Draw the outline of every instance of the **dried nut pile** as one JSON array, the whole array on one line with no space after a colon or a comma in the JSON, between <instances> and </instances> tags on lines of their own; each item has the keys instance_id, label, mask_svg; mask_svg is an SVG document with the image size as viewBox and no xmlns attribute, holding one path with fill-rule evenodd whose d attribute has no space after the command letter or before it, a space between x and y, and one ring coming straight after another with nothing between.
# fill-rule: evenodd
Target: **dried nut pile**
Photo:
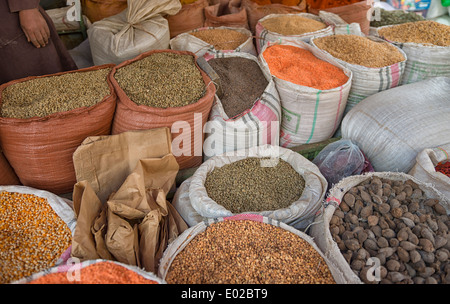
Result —
<instances>
[{"instance_id":1,"label":"dried nut pile","mask_svg":"<svg viewBox=\"0 0 450 304\"><path fill-rule=\"evenodd\" d=\"M212 224L203 232L195 236L189 243L175 258L171 264L165 279L168 284L302 284L331 284L335 282L325 261L319 253L306 241L299 236L279 227L264 223L247 220L228 220Z\"/></svg>"},{"instance_id":2,"label":"dried nut pile","mask_svg":"<svg viewBox=\"0 0 450 304\"><path fill-rule=\"evenodd\" d=\"M114 75L119 85L130 99L136 104L159 108L180 107L195 103L204 96L206 89L204 81L199 69L196 64L194 56L183 54L179 54L168 52L158 52L119 68Z\"/></svg>"},{"instance_id":3,"label":"dried nut pile","mask_svg":"<svg viewBox=\"0 0 450 304\"><path fill-rule=\"evenodd\" d=\"M375 27L379 27L387 25L392 25L401 24L409 22L420 21L425 19L424 17L414 12L408 12L401 10L395 10L391 11L380 9L380 20L374 20L370 22L370 26Z\"/></svg>"},{"instance_id":4,"label":"dried nut pile","mask_svg":"<svg viewBox=\"0 0 450 304\"><path fill-rule=\"evenodd\" d=\"M351 268L360 278L364 283L413 283L417 284L450 283L450 266L449 262L450 236L448 232L450 225L449 219L444 208L437 199L427 198L422 190L411 179L404 182L374 177L348 190L330 221L330 232ZM368 274L373 262L367 263L370 257L379 259L380 280L373 280Z\"/></svg>"},{"instance_id":5,"label":"dried nut pile","mask_svg":"<svg viewBox=\"0 0 450 304\"><path fill-rule=\"evenodd\" d=\"M229 29L204 29L206 30L201 30L189 33L194 36L200 39L209 44L214 46L214 49L219 50L234 50L249 39L247 35L238 31Z\"/></svg>"},{"instance_id":6,"label":"dried nut pile","mask_svg":"<svg viewBox=\"0 0 450 304\"><path fill-rule=\"evenodd\" d=\"M371 68L379 68L389 66L405 60L404 55L393 45L385 41L380 42L369 39L369 38L356 35L331 35L314 39L314 44L319 48L329 53L334 57L351 64L359 65Z\"/></svg>"},{"instance_id":7,"label":"dried nut pile","mask_svg":"<svg viewBox=\"0 0 450 304\"><path fill-rule=\"evenodd\" d=\"M2 93L1 116L3 117L25 119L33 117L44 117L54 113L64 112L79 108L93 106L101 101L107 96L111 94L109 86L107 82L107 77L110 72L110 68L83 72L76 72L68 73L57 76L51 76L38 78L13 84L7 87Z\"/></svg>"},{"instance_id":8,"label":"dried nut pile","mask_svg":"<svg viewBox=\"0 0 450 304\"><path fill-rule=\"evenodd\" d=\"M71 244L71 231L65 223L55 212L45 199L31 194L25 194L3 191L0 194L0 283L8 283L22 278L54 266L56 262L61 255Z\"/></svg>"},{"instance_id":9,"label":"dried nut pile","mask_svg":"<svg viewBox=\"0 0 450 304\"><path fill-rule=\"evenodd\" d=\"M81 268L80 271L79 276L69 277L67 272L50 273L30 282L29 284L158 284L155 281L148 279L129 269L120 265L110 262L104 261L106 262L100 262Z\"/></svg>"},{"instance_id":10,"label":"dried nut pile","mask_svg":"<svg viewBox=\"0 0 450 304\"><path fill-rule=\"evenodd\" d=\"M299 173L294 170L290 164L281 159L276 159L272 161L270 158L263 158L250 157L219 167L208 173L205 183L205 186L208 196L217 203L233 213L266 211L275 210L288 207L302 196L305 185L305 180Z\"/></svg>"},{"instance_id":11,"label":"dried nut pile","mask_svg":"<svg viewBox=\"0 0 450 304\"><path fill-rule=\"evenodd\" d=\"M217 74L219 75L223 93L221 98L221 102L225 112L229 118L235 117L253 106L254 102L260 98L268 84L268 82L263 73L258 63L250 59L238 57L229 57L227 58L217 58L209 60L208 62Z\"/></svg>"},{"instance_id":12,"label":"dried nut pile","mask_svg":"<svg viewBox=\"0 0 450 304\"><path fill-rule=\"evenodd\" d=\"M382 37L390 41L404 43L414 43L429 44L437 46L450 46L450 26L430 20L411 22L379 29L378 34Z\"/></svg>"},{"instance_id":13,"label":"dried nut pile","mask_svg":"<svg viewBox=\"0 0 450 304\"><path fill-rule=\"evenodd\" d=\"M277 33L283 35L299 35L314 32L325 28L328 26L324 23L310 18L299 16L287 15L285 16L279 16L271 18L261 21L261 25L268 31Z\"/></svg>"}]
</instances>

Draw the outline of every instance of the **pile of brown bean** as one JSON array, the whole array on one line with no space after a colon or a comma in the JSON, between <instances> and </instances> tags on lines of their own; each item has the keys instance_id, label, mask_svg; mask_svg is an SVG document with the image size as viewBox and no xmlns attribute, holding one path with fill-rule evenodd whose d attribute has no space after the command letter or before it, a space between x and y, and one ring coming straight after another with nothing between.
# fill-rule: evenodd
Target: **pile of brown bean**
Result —
<instances>
[{"instance_id":1,"label":"pile of brown bean","mask_svg":"<svg viewBox=\"0 0 450 304\"><path fill-rule=\"evenodd\" d=\"M180 107L195 103L205 95L206 87L203 78L193 56L186 54L179 54L168 52L158 52L119 68L114 75L119 85L130 99L136 104L159 108Z\"/></svg>"},{"instance_id":2,"label":"pile of brown bean","mask_svg":"<svg viewBox=\"0 0 450 304\"><path fill-rule=\"evenodd\" d=\"M401 52L393 45L385 41L379 42L369 39L369 38L356 35L330 35L314 39L314 44L319 48L329 53L334 57L346 62L371 68L379 68L389 66L405 60L405 58Z\"/></svg>"},{"instance_id":3,"label":"pile of brown bean","mask_svg":"<svg viewBox=\"0 0 450 304\"><path fill-rule=\"evenodd\" d=\"M200 39L209 44L214 46L214 49L219 50L234 50L237 48L249 39L247 35L238 31L230 29L207 29L191 32L190 34Z\"/></svg>"},{"instance_id":4,"label":"pile of brown bean","mask_svg":"<svg viewBox=\"0 0 450 304\"><path fill-rule=\"evenodd\" d=\"M287 16L280 16L269 18L265 20L261 21L261 24L266 30L283 35L299 35L314 32L325 28L328 26L324 23L310 18L299 16L285 15Z\"/></svg>"},{"instance_id":5,"label":"pile of brown bean","mask_svg":"<svg viewBox=\"0 0 450 304\"><path fill-rule=\"evenodd\" d=\"M396 25L384 28L378 30L379 35L390 41L404 43L414 43L429 44L437 46L450 46L450 26L430 20L411 22L398 25Z\"/></svg>"},{"instance_id":6,"label":"pile of brown bean","mask_svg":"<svg viewBox=\"0 0 450 304\"><path fill-rule=\"evenodd\" d=\"M3 191L0 194L0 283L8 283L22 278L43 270L53 267L60 256L71 244L72 235L70 230L64 221L59 217L48 203L46 199L30 194L25 194Z\"/></svg>"},{"instance_id":7,"label":"pile of brown bean","mask_svg":"<svg viewBox=\"0 0 450 304\"><path fill-rule=\"evenodd\" d=\"M305 185L305 180L299 173L295 171L289 163L281 159L277 159L277 163L267 167L262 160L272 161L267 158L249 157L214 169L213 171L209 172L205 181L205 186L208 196L217 203L233 213L266 211L275 210L288 207L302 196Z\"/></svg>"},{"instance_id":8,"label":"pile of brown bean","mask_svg":"<svg viewBox=\"0 0 450 304\"><path fill-rule=\"evenodd\" d=\"M195 236L189 243L175 258L171 264L165 279L168 284L321 284L331 284L335 283L327 264L320 254L306 241L299 236L279 227L264 223L248 220L227 220L212 224L203 232Z\"/></svg>"},{"instance_id":9,"label":"pile of brown bean","mask_svg":"<svg viewBox=\"0 0 450 304\"><path fill-rule=\"evenodd\" d=\"M450 238L449 230L450 222L446 211L437 199L427 197L417 184L410 180L404 181L395 181L383 178L374 177L352 188L345 194L342 202L336 210L330 222L330 232L351 268L360 278L364 283L408 283L423 284L450 283L450 266L449 262ZM380 261L379 279L371 280L367 273L371 271L372 263L366 263L372 256Z\"/></svg>"},{"instance_id":10,"label":"pile of brown bean","mask_svg":"<svg viewBox=\"0 0 450 304\"><path fill-rule=\"evenodd\" d=\"M207 61L219 76L223 94L221 98L221 102L225 112L229 118L234 117L251 108L256 100L261 97L261 96L268 84L268 82L263 73L258 63L250 59L238 57L230 57L226 58L217 58Z\"/></svg>"},{"instance_id":11,"label":"pile of brown bean","mask_svg":"<svg viewBox=\"0 0 450 304\"><path fill-rule=\"evenodd\" d=\"M111 68L104 68L99 70L67 73L57 76L51 76L38 78L13 84L7 87L2 93L1 116L4 117L24 119L35 117L44 117L54 113L64 112L83 107L90 107L102 101L104 97L110 95L110 89L107 81L107 77L110 72Z\"/></svg>"}]
</instances>

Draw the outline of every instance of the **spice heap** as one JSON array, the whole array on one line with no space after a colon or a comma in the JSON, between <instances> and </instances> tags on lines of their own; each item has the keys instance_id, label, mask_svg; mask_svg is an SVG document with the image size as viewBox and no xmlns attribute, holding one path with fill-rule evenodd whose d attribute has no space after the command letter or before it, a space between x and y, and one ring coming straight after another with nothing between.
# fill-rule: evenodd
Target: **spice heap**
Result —
<instances>
[{"instance_id":1,"label":"spice heap","mask_svg":"<svg viewBox=\"0 0 450 304\"><path fill-rule=\"evenodd\" d=\"M71 231L65 223L55 212L45 199L31 194L22 194L20 193L1 191L0 197L0 283L8 283L22 278L54 266L57 260L62 254L71 244Z\"/></svg>"},{"instance_id":2,"label":"spice heap","mask_svg":"<svg viewBox=\"0 0 450 304\"><path fill-rule=\"evenodd\" d=\"M68 277L67 272L50 273L30 282L29 284L158 284L155 281L148 279L129 269L115 263L104 261L106 262L98 262L80 269L79 280L75 277L70 279Z\"/></svg>"},{"instance_id":3,"label":"spice heap","mask_svg":"<svg viewBox=\"0 0 450 304\"><path fill-rule=\"evenodd\" d=\"M283 35L299 35L314 32L323 29L328 26L322 22L309 18L300 16L292 15L284 15L286 16L281 16L269 18L265 20L261 21L261 25L268 31L277 33Z\"/></svg>"},{"instance_id":4,"label":"spice heap","mask_svg":"<svg viewBox=\"0 0 450 304\"><path fill-rule=\"evenodd\" d=\"M270 73L278 78L297 84L322 90L329 90L344 85L348 80L348 76L339 68L314 56L310 51L298 47L287 45L274 45L265 49L263 56L270 70Z\"/></svg>"},{"instance_id":5,"label":"spice heap","mask_svg":"<svg viewBox=\"0 0 450 304\"><path fill-rule=\"evenodd\" d=\"M319 48L329 53L334 57L346 62L371 68L379 68L392 65L405 60L403 54L393 45L385 41L375 41L368 38L356 35L331 35L329 36L314 38L314 44Z\"/></svg>"},{"instance_id":6,"label":"spice heap","mask_svg":"<svg viewBox=\"0 0 450 304\"><path fill-rule=\"evenodd\" d=\"M373 177L352 188L345 194L342 202L335 211L330 222L330 232L351 268L360 278L365 283L450 283L450 271L448 243L448 231L450 227L450 222L446 211L437 199L427 198L424 192L412 180L402 181L393 181L388 179ZM367 266L367 262L370 257L375 257L379 259L381 267L379 281L372 281L367 274L371 266Z\"/></svg>"},{"instance_id":7,"label":"spice heap","mask_svg":"<svg viewBox=\"0 0 450 304\"><path fill-rule=\"evenodd\" d=\"M246 41L250 37L245 34L235 30L227 29L207 29L193 32L189 34L196 37L211 45L213 45L216 50L234 50Z\"/></svg>"},{"instance_id":8,"label":"spice heap","mask_svg":"<svg viewBox=\"0 0 450 304\"><path fill-rule=\"evenodd\" d=\"M213 171L208 173L205 183L205 186L208 196L217 203L234 213L238 213L250 211L265 211L281 209L289 206L301 197L305 184L304 178L292 168L290 164L281 159L277 159L249 157L214 169Z\"/></svg>"},{"instance_id":9,"label":"spice heap","mask_svg":"<svg viewBox=\"0 0 450 304\"><path fill-rule=\"evenodd\" d=\"M223 93L221 98L221 102L225 112L229 118L234 117L251 108L256 100L261 97L261 96L268 84L268 82L260 68L257 62L250 59L238 57L230 57L226 58L217 58L209 60L208 62L215 72L219 75Z\"/></svg>"},{"instance_id":10,"label":"spice heap","mask_svg":"<svg viewBox=\"0 0 450 304\"><path fill-rule=\"evenodd\" d=\"M215 223L207 227L205 231L195 236L183 250L174 259L165 278L167 283L172 284L300 284L331 284L335 282L325 261L319 253L307 242L300 237L284 229L268 224L247 220L228 220L221 222Z\"/></svg>"},{"instance_id":11,"label":"spice heap","mask_svg":"<svg viewBox=\"0 0 450 304\"><path fill-rule=\"evenodd\" d=\"M370 22L370 26L375 27L379 27L387 25L392 25L401 24L409 22L420 21L426 19L418 14L414 12L408 12L401 10L395 10L391 11L380 9L380 21L374 20Z\"/></svg>"},{"instance_id":12,"label":"spice heap","mask_svg":"<svg viewBox=\"0 0 450 304\"><path fill-rule=\"evenodd\" d=\"M137 104L160 108L177 107L185 106L197 102L200 98L204 96L206 87L201 74L193 56L168 52L158 52L119 68L114 76L120 86L131 100Z\"/></svg>"},{"instance_id":13,"label":"spice heap","mask_svg":"<svg viewBox=\"0 0 450 304\"><path fill-rule=\"evenodd\" d=\"M404 43L414 43L429 44L437 46L450 46L450 26L429 20L423 21L411 22L392 26L380 29L378 32L380 36L390 41Z\"/></svg>"},{"instance_id":14,"label":"spice heap","mask_svg":"<svg viewBox=\"0 0 450 304\"><path fill-rule=\"evenodd\" d=\"M25 119L33 117L44 117L54 113L64 112L83 107L90 107L102 101L105 96L110 95L110 88L106 80L111 68L99 69L101 70L68 73L56 76L41 77L26 81L16 83L9 86L2 92L1 117Z\"/></svg>"},{"instance_id":15,"label":"spice heap","mask_svg":"<svg viewBox=\"0 0 450 304\"><path fill-rule=\"evenodd\" d=\"M440 172L444 174L449 177L450 177L450 161L448 161L444 163L442 162L437 164L435 167L436 172Z\"/></svg>"}]
</instances>

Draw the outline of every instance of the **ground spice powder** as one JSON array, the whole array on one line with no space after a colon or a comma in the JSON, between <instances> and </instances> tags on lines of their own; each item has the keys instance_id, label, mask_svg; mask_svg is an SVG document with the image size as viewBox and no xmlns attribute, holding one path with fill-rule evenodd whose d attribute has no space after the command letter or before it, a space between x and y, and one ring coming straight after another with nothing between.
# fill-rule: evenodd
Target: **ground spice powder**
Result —
<instances>
[{"instance_id":1,"label":"ground spice powder","mask_svg":"<svg viewBox=\"0 0 450 304\"><path fill-rule=\"evenodd\" d=\"M106 262L99 262L80 269L79 280L69 279L67 272L61 272L48 274L30 282L29 284L158 284L157 282L146 278L127 268L114 263L104 261Z\"/></svg>"},{"instance_id":2,"label":"ground spice powder","mask_svg":"<svg viewBox=\"0 0 450 304\"><path fill-rule=\"evenodd\" d=\"M206 29L189 33L194 36L200 39L209 44L214 46L214 49L219 50L234 50L237 48L249 39L247 35L238 31L229 29Z\"/></svg>"},{"instance_id":3,"label":"ground spice powder","mask_svg":"<svg viewBox=\"0 0 450 304\"><path fill-rule=\"evenodd\" d=\"M165 279L168 284L303 284L331 284L335 282L325 261L319 253L306 241L297 235L281 228L269 224L248 220L227 220L212 224L203 232L195 236L181 252L175 258L172 262Z\"/></svg>"},{"instance_id":4,"label":"ground spice powder","mask_svg":"<svg viewBox=\"0 0 450 304\"><path fill-rule=\"evenodd\" d=\"M359 65L371 68L379 68L389 66L402 61L405 59L402 53L393 45L385 41L378 42L370 39L369 38L356 35L330 35L332 36L319 37L314 39L314 44L319 48L329 53L334 57L349 63L352 64Z\"/></svg>"},{"instance_id":5,"label":"ground spice powder","mask_svg":"<svg viewBox=\"0 0 450 304\"><path fill-rule=\"evenodd\" d=\"M310 87L321 90L329 90L343 85L347 82L349 77L339 68L314 56L310 51L297 47L289 45L274 45L269 47L263 52L263 56L269 68L271 74L281 79L300 85Z\"/></svg>"},{"instance_id":6,"label":"ground spice powder","mask_svg":"<svg viewBox=\"0 0 450 304\"><path fill-rule=\"evenodd\" d=\"M261 21L261 25L268 31L277 33L283 35L299 35L314 32L325 28L328 26L324 23L310 18L300 16L292 15L287 15L285 16L281 16L269 18L265 20Z\"/></svg>"}]
</instances>

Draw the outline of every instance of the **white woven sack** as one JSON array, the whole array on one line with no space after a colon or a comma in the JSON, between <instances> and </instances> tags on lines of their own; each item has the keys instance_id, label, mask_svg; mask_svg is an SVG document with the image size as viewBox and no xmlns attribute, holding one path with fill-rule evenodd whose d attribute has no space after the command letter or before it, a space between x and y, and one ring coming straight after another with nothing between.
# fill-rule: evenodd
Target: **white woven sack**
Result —
<instances>
[{"instance_id":1,"label":"white woven sack","mask_svg":"<svg viewBox=\"0 0 450 304\"><path fill-rule=\"evenodd\" d=\"M435 170L435 167L441 162L445 163L450 161L450 143L436 148L429 148L425 149L419 153L416 158L416 162L414 167L407 173L422 181L431 184L438 190L450 199L450 177L442 173Z\"/></svg>"},{"instance_id":2,"label":"white woven sack","mask_svg":"<svg viewBox=\"0 0 450 304\"><path fill-rule=\"evenodd\" d=\"M218 96L216 95L208 120L205 127L206 136L203 146L204 156L204 160L216 155L226 152L244 149L265 144L279 145L279 128L281 120L281 108L280 99L273 80L265 74L267 78L268 84L261 96L254 102L253 106L237 116L232 118L228 117ZM225 58L236 57L245 58L253 61L260 65L257 57L246 53L239 52L215 54L208 53L204 55L207 60L213 58Z\"/></svg>"},{"instance_id":3,"label":"white woven sack","mask_svg":"<svg viewBox=\"0 0 450 304\"><path fill-rule=\"evenodd\" d=\"M73 209L73 202L69 200L47 191L25 186L14 185L8 186L0 186L0 192L4 191L9 192L13 192L25 194L30 194L34 195L38 197L45 198L50 206L61 219L65 222L67 226L70 230L73 237L77 221L75 213ZM63 263L70 257L71 249L71 245L67 249L56 262L55 266Z\"/></svg>"},{"instance_id":4,"label":"white woven sack","mask_svg":"<svg viewBox=\"0 0 450 304\"><path fill-rule=\"evenodd\" d=\"M331 262L338 267L346 282L353 284L359 284L363 282L359 278L353 271L348 263L343 256L335 241L333 239L330 232L329 225L331 218L345 195L351 188L358 185L364 181L373 177L385 178L396 181L402 181L411 180L418 184L421 190L430 198L436 198L440 199L441 203L448 213L450 212L450 200L429 184L424 183L407 174L391 172L372 172L362 175L351 176L343 179L330 190L326 202L320 212L317 214L308 234L312 237L320 249Z\"/></svg>"},{"instance_id":5,"label":"white woven sack","mask_svg":"<svg viewBox=\"0 0 450 304\"><path fill-rule=\"evenodd\" d=\"M253 41L252 33L248 29L222 26L218 27L204 27L195 29L178 35L170 40L170 47L172 50L183 51L189 51L195 54L199 57L203 56L207 53L218 53L218 54L234 52L241 52L250 54L256 56L257 54ZM248 36L248 39L243 43L233 50L218 50L214 48L214 46L190 34L192 33L209 29L226 29L236 31L244 34Z\"/></svg>"},{"instance_id":6,"label":"white woven sack","mask_svg":"<svg viewBox=\"0 0 450 304\"><path fill-rule=\"evenodd\" d=\"M16 281L12 282L12 284L27 284L49 274L67 272L71 277L76 284L77 276L77 271L92 265L99 263L107 262L115 264L123 267L134 272L141 277L145 279L151 280L159 284L166 284L166 282L160 278L155 274L151 272L148 272L143 269L136 266L130 265L116 261L110 260L101 259L89 260L78 262L76 258L72 258L64 264L47 269ZM109 282L105 282L106 285Z\"/></svg>"},{"instance_id":7,"label":"white woven sack","mask_svg":"<svg viewBox=\"0 0 450 304\"><path fill-rule=\"evenodd\" d=\"M171 265L171 264L176 257L189 243L193 239L199 234L205 231L210 225L227 220L251 220L279 227L300 237L311 245L321 256L325 261L334 279L337 284L343 284L348 283L342 275L339 268L321 251L310 236L282 222L280 222L264 216L251 214L243 214L241 215L237 215L230 217L223 217L205 220L186 230L171 243L168 246L164 252L163 256L160 261L160 265L158 271L158 276L164 280L165 280Z\"/></svg>"},{"instance_id":8,"label":"white woven sack","mask_svg":"<svg viewBox=\"0 0 450 304\"><path fill-rule=\"evenodd\" d=\"M450 46L439 46L414 43L401 43L387 40L379 34L379 31L384 28L395 26L396 25L390 25L386 26L376 28L377 37L378 36L388 41L402 49L407 56L407 59L404 73L401 84L407 84L416 82L430 78L442 76L449 77L450 75Z\"/></svg>"},{"instance_id":9,"label":"white woven sack","mask_svg":"<svg viewBox=\"0 0 450 304\"><path fill-rule=\"evenodd\" d=\"M108 63L119 64L124 61L131 59L147 51L158 49L165 49L169 48L170 34L168 22L164 15L172 15L177 13L181 8L181 3L176 0L150 1L151 0L128 0L128 7L120 13L103 19L94 23L87 31L89 39L93 61L95 65L107 64Z\"/></svg>"},{"instance_id":10,"label":"white woven sack","mask_svg":"<svg viewBox=\"0 0 450 304\"><path fill-rule=\"evenodd\" d=\"M348 113L355 105L365 98L379 92L396 87L401 84L401 80L404 72L407 59L406 54L399 48L394 45L403 56L404 60L398 63L380 68L371 68L360 65L352 64L339 59L333 56L324 50L317 47L314 42L314 38L313 37L309 43L321 52L328 54L333 57L335 61L352 71L353 76L351 89L350 89L344 114ZM385 41L380 38L371 36L367 36L367 38L376 41Z\"/></svg>"},{"instance_id":11,"label":"white woven sack","mask_svg":"<svg viewBox=\"0 0 450 304\"><path fill-rule=\"evenodd\" d=\"M273 76L280 98L282 110L282 118L280 136L280 145L288 148L304 144L319 142L331 138L339 126L344 113L347 102L348 95L351 88L353 75L352 71L335 61L333 57L320 51L303 41L291 42L285 42L281 41L280 43L270 43L263 48L262 52L258 57L264 72L270 75L270 70L263 56L265 49L275 44L290 45L305 49L311 52L318 58L328 62L343 70L345 74L349 77L346 83L339 87L328 90L319 90L314 88L298 85Z\"/></svg>"},{"instance_id":12,"label":"white woven sack","mask_svg":"<svg viewBox=\"0 0 450 304\"><path fill-rule=\"evenodd\" d=\"M397 171L407 173L414 165L417 154L426 148L433 148L450 142L450 77L435 77L420 82L404 85L377 93L363 100L350 110L343 119L341 125L342 137L354 141L367 157L371 163L375 171Z\"/></svg>"},{"instance_id":13,"label":"white woven sack","mask_svg":"<svg viewBox=\"0 0 450 304\"><path fill-rule=\"evenodd\" d=\"M263 215L281 221L298 229L302 229L306 227L310 224L324 197L328 185L326 180L316 165L298 153L278 146L270 145L262 145L264 146L253 147L248 149L229 152L211 158L203 163L196 171L192 177L189 188L189 198L193 209L201 216L207 218L223 217L233 215L233 213L217 203L208 196L205 186L204 186L208 173L219 167L250 157L254 157L263 158L268 157L276 161L282 159L291 165L295 171L299 173L305 180L305 188L300 198L288 207L280 209L274 210L255 212L246 212Z\"/></svg>"},{"instance_id":14,"label":"white woven sack","mask_svg":"<svg viewBox=\"0 0 450 304\"><path fill-rule=\"evenodd\" d=\"M189 227L191 227L197 224L205 219L192 207L189 196L189 188L191 183L192 175L182 183L177 189L171 202L173 206L184 220Z\"/></svg>"}]
</instances>

